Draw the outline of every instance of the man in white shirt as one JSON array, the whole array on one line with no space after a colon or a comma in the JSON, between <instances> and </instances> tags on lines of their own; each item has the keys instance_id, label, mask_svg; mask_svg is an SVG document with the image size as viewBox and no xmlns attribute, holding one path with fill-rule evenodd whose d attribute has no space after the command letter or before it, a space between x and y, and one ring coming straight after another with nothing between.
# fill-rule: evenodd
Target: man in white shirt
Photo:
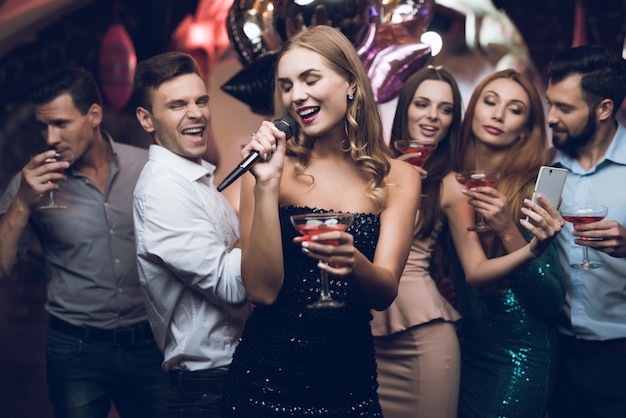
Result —
<instances>
[{"instance_id":1,"label":"man in white shirt","mask_svg":"<svg viewBox=\"0 0 626 418\"><path fill-rule=\"evenodd\" d=\"M213 184L214 166L201 159L207 149L210 119L209 98L206 86L192 57L181 52L168 52L145 60L138 65L135 77L135 92L138 102L136 115L142 127L151 134L155 143L149 148L149 158L138 180L134 193L134 214L139 274L145 297L148 316L157 342L164 354L163 368L169 373L168 414L180 417L219 417L223 382L249 310L241 278L238 221L235 213Z\"/></svg>"}]
</instances>

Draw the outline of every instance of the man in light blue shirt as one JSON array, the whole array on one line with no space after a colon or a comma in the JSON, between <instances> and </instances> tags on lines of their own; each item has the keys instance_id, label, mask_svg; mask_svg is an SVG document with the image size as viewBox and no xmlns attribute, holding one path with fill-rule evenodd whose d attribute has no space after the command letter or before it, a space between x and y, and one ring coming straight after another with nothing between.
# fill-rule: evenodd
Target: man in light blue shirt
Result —
<instances>
[{"instance_id":1,"label":"man in light blue shirt","mask_svg":"<svg viewBox=\"0 0 626 418\"><path fill-rule=\"evenodd\" d=\"M549 104L547 122L552 129L554 146L559 152L554 162L569 170L563 194L562 206L590 203L600 204L609 207L605 220L582 225L567 224L556 240L567 289L566 302L559 328L561 335L561 357L559 374L550 409L550 418L626 417L626 398L623 393L626 383L626 128L615 119L626 94L626 66L624 60L604 48L592 46L583 46L566 51L555 57L550 67L548 88L546 94ZM589 259L601 262L600 268L586 270L570 266L583 259L583 246L589 247Z\"/></svg>"},{"instance_id":2,"label":"man in light blue shirt","mask_svg":"<svg viewBox=\"0 0 626 418\"><path fill-rule=\"evenodd\" d=\"M210 114L208 93L195 62L189 55L178 52L168 52L143 61L138 65L135 77L136 96L139 105L135 113L141 126L151 134L155 143L149 148L149 159L139 177L134 193L134 212L138 267L149 319L157 342L164 354L163 368L169 373L168 415L180 417L219 417L224 380L249 311L241 276L238 220L235 213L213 184L214 165L202 160L208 145Z\"/></svg>"}]
</instances>

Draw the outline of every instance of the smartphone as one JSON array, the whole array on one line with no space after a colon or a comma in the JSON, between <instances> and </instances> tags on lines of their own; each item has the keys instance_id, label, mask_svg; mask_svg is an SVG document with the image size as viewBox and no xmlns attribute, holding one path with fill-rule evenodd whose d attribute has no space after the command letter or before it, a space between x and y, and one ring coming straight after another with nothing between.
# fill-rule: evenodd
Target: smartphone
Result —
<instances>
[{"instance_id":1,"label":"smartphone","mask_svg":"<svg viewBox=\"0 0 626 418\"><path fill-rule=\"evenodd\" d=\"M539 194L543 195L554 207L558 209L561 196L567 176L568 170L563 168L559 168L546 166L541 166L535 185L532 200L534 203L536 200L536 195Z\"/></svg>"}]
</instances>

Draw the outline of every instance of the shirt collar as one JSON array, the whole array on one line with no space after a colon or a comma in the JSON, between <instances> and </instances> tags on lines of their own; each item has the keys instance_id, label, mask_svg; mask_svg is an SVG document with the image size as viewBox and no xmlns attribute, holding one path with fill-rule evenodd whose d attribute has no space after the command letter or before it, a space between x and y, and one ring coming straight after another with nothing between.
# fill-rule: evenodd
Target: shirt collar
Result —
<instances>
[{"instance_id":1,"label":"shirt collar","mask_svg":"<svg viewBox=\"0 0 626 418\"><path fill-rule=\"evenodd\" d=\"M118 144L114 141L110 134L102 130L102 138L109 146L111 150L112 155L112 159L111 164L110 173L116 173L119 166L118 148ZM69 168L69 172L74 176L83 176L83 174L75 168L73 163Z\"/></svg>"},{"instance_id":2,"label":"shirt collar","mask_svg":"<svg viewBox=\"0 0 626 418\"><path fill-rule=\"evenodd\" d=\"M618 123L618 128L603 158L593 167L587 171L583 170L575 159L561 152L558 153L554 161L555 164L559 164L569 169L574 172L579 172L582 174L592 172L601 164L606 161L610 161L617 164L626 165L626 128L620 123Z\"/></svg>"},{"instance_id":3,"label":"shirt collar","mask_svg":"<svg viewBox=\"0 0 626 418\"><path fill-rule=\"evenodd\" d=\"M216 168L215 166L203 160L198 164L187 159L159 145L151 144L149 150L149 160L159 162L166 165L171 169L191 181L196 181L204 177L209 177L213 175Z\"/></svg>"}]
</instances>

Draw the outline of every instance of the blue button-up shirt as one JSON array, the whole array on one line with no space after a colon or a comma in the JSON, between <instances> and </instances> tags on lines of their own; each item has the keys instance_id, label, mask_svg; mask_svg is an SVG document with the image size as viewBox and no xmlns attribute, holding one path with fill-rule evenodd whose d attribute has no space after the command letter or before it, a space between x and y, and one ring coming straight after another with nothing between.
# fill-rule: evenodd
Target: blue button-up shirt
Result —
<instances>
[{"instance_id":1,"label":"blue button-up shirt","mask_svg":"<svg viewBox=\"0 0 626 418\"><path fill-rule=\"evenodd\" d=\"M616 258L590 248L589 259L603 263L600 268L588 271L573 269L570 265L583 259L583 247L575 244L573 234L573 224L567 223L557 238L560 259L564 269L564 277L567 288L567 294L563 320L560 324L560 331L565 334L591 340L602 340L626 337L626 258ZM575 159L560 154L555 161L569 170L563 193L563 206L575 204L590 203L602 204L608 207L608 214L605 219L616 221L626 227L626 129L621 123L603 159L587 171L582 168Z\"/></svg>"}]
</instances>

